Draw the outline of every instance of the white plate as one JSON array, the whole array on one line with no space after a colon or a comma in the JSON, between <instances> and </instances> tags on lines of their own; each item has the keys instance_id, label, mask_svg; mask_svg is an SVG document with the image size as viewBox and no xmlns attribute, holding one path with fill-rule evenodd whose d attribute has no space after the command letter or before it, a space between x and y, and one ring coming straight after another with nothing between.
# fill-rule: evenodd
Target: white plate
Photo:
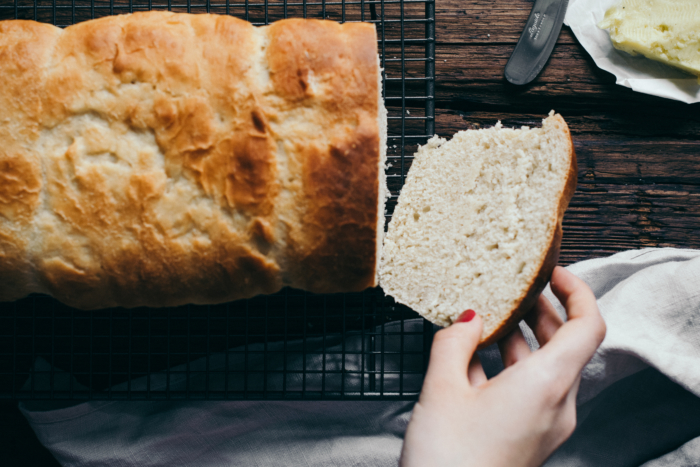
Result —
<instances>
[{"instance_id":1,"label":"white plate","mask_svg":"<svg viewBox=\"0 0 700 467\"><path fill-rule=\"evenodd\" d=\"M700 86L697 79L683 72L666 65L650 60L642 56L633 56L615 49L606 30L599 29L597 25L604 17L605 11L620 2L620 0L570 0L565 22L572 30L579 41L591 56L598 67L614 74L617 79L617 84L627 87L639 92L690 103L700 102Z\"/></svg>"}]
</instances>

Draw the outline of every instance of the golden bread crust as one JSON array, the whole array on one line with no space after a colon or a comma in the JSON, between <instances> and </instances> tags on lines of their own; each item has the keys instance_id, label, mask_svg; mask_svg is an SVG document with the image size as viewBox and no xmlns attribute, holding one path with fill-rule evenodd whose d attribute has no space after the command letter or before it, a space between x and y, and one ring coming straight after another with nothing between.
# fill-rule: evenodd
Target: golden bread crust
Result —
<instances>
[{"instance_id":1,"label":"golden bread crust","mask_svg":"<svg viewBox=\"0 0 700 467\"><path fill-rule=\"evenodd\" d=\"M102 18L61 29L29 21L0 21L0 216L0 300L13 300L32 292L48 293L71 306L88 309L116 306L171 306L189 303L215 303L274 292L286 285L316 292L356 291L374 285L379 187L378 69L374 26L310 20L285 20L261 29L229 16L151 12Z\"/></svg>"},{"instance_id":2,"label":"golden bread crust","mask_svg":"<svg viewBox=\"0 0 700 467\"><path fill-rule=\"evenodd\" d=\"M319 139L305 123L280 126L278 131L286 131L290 158L301 177L302 185L294 184L306 214L299 223L289 225L290 264L287 269L299 280L298 287L315 292L359 291L375 285L377 221L378 212L379 180L377 165L380 157L379 134L376 123L378 111L378 84L375 34L373 26L363 23L338 24L331 22L315 22L307 24L304 20L296 19L275 23L270 28L270 43L267 52L271 80L285 100L283 109L294 115L296 107L305 106L314 101L319 103L319 116L332 130L330 141ZM355 109L353 119L341 117L348 109Z\"/></svg>"}]
</instances>

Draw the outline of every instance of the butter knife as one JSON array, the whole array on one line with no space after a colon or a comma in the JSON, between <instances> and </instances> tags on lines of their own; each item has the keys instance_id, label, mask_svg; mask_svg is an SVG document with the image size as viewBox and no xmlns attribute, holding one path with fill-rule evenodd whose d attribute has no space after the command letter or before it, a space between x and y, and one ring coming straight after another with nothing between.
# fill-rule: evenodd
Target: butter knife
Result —
<instances>
[{"instance_id":1,"label":"butter knife","mask_svg":"<svg viewBox=\"0 0 700 467\"><path fill-rule=\"evenodd\" d=\"M540 72L546 63L559 36L569 0L536 0L523 32L505 68L505 78L510 82L517 85L524 85L533 80Z\"/></svg>"}]
</instances>

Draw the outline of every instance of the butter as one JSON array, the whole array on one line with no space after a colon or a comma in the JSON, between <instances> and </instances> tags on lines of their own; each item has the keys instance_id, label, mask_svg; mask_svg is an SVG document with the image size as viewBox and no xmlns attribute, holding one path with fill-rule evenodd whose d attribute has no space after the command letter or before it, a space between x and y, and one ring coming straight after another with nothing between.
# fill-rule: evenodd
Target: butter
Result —
<instances>
[{"instance_id":1,"label":"butter","mask_svg":"<svg viewBox=\"0 0 700 467\"><path fill-rule=\"evenodd\" d=\"M632 55L640 54L648 58L679 68L697 76L700 83L700 0L622 0L621 4L610 9L606 12L604 20L599 23L598 27L608 30L614 47Z\"/></svg>"}]
</instances>

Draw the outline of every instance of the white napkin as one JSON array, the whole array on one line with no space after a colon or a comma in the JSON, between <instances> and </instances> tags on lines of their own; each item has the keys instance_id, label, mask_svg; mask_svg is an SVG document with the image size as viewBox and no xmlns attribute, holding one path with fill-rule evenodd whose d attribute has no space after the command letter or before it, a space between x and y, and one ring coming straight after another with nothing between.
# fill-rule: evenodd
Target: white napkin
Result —
<instances>
[{"instance_id":1,"label":"white napkin","mask_svg":"<svg viewBox=\"0 0 700 467\"><path fill-rule=\"evenodd\" d=\"M642 56L632 56L613 47L607 31L599 29L597 25L604 17L605 12L611 7L618 4L621 0L570 0L564 23L570 27L581 44L591 56L598 67L615 75L617 79L617 84L627 87L639 92L690 103L700 102L700 85L695 77L666 65L650 60Z\"/></svg>"},{"instance_id":2,"label":"white napkin","mask_svg":"<svg viewBox=\"0 0 700 467\"><path fill-rule=\"evenodd\" d=\"M607 334L605 340L583 372L578 399L578 424L576 432L546 463L547 467L638 466L646 462L645 467L700 466L700 441L694 439L700 436L700 317L700 250L646 249L621 253L608 258L587 261L570 266L569 270L584 280L594 291L607 326Z\"/></svg>"},{"instance_id":3,"label":"white napkin","mask_svg":"<svg viewBox=\"0 0 700 467\"><path fill-rule=\"evenodd\" d=\"M596 466L630 466L659 467L700 465L700 316L700 250L648 249L624 252L608 258L582 262L568 268L592 286L608 326L608 336L590 364L584 370L579 399L579 422L575 434L546 462L547 467ZM410 416L412 402L253 402L90 402L58 409L54 403L25 402L20 407L42 443L66 466L351 466L396 466L404 432ZM488 375L493 375L501 369L497 348L493 346L480 354ZM359 336L353 334L345 340L349 349L363 345ZM222 364L222 355L210 357L210 368ZM68 384L68 375L54 377L54 384ZM408 331L419 324L417 320L403 323ZM48 383L38 377L34 382L36 390ZM419 347L418 340L408 341L404 348ZM158 374L151 379L151 385L163 384ZM146 383L144 379L131 382L133 388ZM388 377L386 389L399 383ZM385 371L397 363L385 360ZM37 370L48 364L37 360ZM386 349L397 344L387 340ZM176 389L186 382L175 381ZM360 359L347 365L363 364ZM190 381L193 388L202 382ZM310 349L320 343L309 342Z\"/></svg>"}]
</instances>

